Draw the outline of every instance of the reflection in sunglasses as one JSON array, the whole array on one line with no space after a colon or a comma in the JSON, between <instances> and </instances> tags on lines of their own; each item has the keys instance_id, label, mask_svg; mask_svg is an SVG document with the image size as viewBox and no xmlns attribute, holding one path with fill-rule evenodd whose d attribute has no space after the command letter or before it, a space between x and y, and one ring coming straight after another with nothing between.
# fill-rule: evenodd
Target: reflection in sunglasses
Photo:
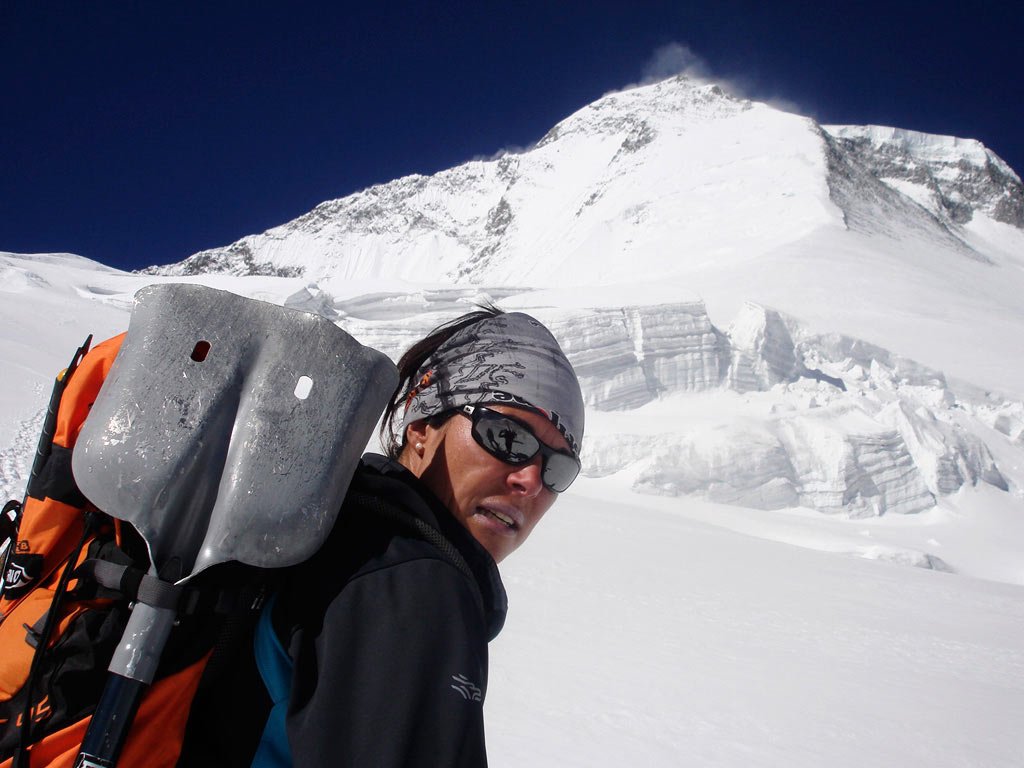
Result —
<instances>
[{"instance_id":1,"label":"reflection in sunglasses","mask_svg":"<svg viewBox=\"0 0 1024 768\"><path fill-rule=\"evenodd\" d=\"M471 432L476 442L489 453L503 462L516 466L524 464L540 453L542 457L542 481L545 486L556 493L564 491L576 478L580 470L580 463L574 456L547 446L535 435L530 426L511 416L480 406L465 406L459 411L472 420ZM516 445L521 446L519 450L514 449Z\"/></svg>"}]
</instances>

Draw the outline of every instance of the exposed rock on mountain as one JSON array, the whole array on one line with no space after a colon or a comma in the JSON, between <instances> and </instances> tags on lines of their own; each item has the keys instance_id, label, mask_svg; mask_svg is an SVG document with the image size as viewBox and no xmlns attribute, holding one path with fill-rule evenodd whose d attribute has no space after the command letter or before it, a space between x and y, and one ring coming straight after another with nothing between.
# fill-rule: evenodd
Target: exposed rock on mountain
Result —
<instances>
[{"instance_id":1,"label":"exposed rock on mountain","mask_svg":"<svg viewBox=\"0 0 1024 768\"><path fill-rule=\"evenodd\" d=\"M996 155L974 140L932 135L894 128L875 126L825 126L825 130L837 139L843 148L868 168L873 176L914 201L944 221L962 225L969 222L977 212L983 212L995 220L1024 229L1024 187L1014 171Z\"/></svg>"}]
</instances>

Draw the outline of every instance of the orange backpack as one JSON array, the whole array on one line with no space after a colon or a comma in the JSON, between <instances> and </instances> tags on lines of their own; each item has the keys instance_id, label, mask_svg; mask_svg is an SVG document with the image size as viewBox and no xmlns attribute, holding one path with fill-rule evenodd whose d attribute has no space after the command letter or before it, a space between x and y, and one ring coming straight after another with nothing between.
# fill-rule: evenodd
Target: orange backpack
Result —
<instances>
[{"instance_id":1,"label":"orange backpack","mask_svg":"<svg viewBox=\"0 0 1024 768\"><path fill-rule=\"evenodd\" d=\"M124 339L123 333L88 350L89 339L57 382L53 404L59 399L51 442L45 433L21 513L16 537L8 546L0 611L0 768L71 768L105 682L107 664L120 639L130 610L132 574L143 574L148 566L145 544L129 525L106 516L81 496L71 474L71 453L81 428ZM179 759L191 703L218 639L219 623L197 609L197 614L183 618L163 658L156 680L143 698L120 759L123 766L173 767ZM88 559L128 566L119 589L106 588L87 576L82 566ZM240 600L255 608L249 592L237 590ZM12 501L5 509L15 511L20 505Z\"/></svg>"}]
</instances>

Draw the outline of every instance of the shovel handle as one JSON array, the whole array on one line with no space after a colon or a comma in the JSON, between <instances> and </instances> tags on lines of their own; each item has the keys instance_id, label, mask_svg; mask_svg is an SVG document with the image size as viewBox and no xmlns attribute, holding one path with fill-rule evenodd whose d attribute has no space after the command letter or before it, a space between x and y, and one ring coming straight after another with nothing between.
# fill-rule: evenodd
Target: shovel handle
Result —
<instances>
[{"instance_id":1,"label":"shovel handle","mask_svg":"<svg viewBox=\"0 0 1024 768\"><path fill-rule=\"evenodd\" d=\"M139 602L135 604L121 638L121 642L113 654L108 669L110 673L137 680L148 686L153 680L164 648L176 618L176 610L172 608L163 608Z\"/></svg>"},{"instance_id":2,"label":"shovel handle","mask_svg":"<svg viewBox=\"0 0 1024 768\"><path fill-rule=\"evenodd\" d=\"M175 610L137 603L133 609L119 645L108 668L109 675L97 708L90 721L74 768L111 768L115 766L131 727L142 696L154 678L161 654L165 646L176 616Z\"/></svg>"},{"instance_id":3,"label":"shovel handle","mask_svg":"<svg viewBox=\"0 0 1024 768\"><path fill-rule=\"evenodd\" d=\"M97 709L92 717L74 766L78 768L111 768L115 766L130 729L143 694L148 686L140 681L110 673Z\"/></svg>"}]
</instances>

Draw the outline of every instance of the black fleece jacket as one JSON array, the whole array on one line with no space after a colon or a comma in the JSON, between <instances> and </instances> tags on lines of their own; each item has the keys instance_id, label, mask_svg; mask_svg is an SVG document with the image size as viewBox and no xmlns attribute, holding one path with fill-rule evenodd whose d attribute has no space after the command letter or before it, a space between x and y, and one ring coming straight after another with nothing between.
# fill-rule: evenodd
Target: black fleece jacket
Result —
<instances>
[{"instance_id":1,"label":"black fleece jacket","mask_svg":"<svg viewBox=\"0 0 1024 768\"><path fill-rule=\"evenodd\" d=\"M299 579L279 598L278 633L296 665L287 728L295 766L318 766L486 766L482 709L487 680L487 642L500 631L506 608L505 594L493 559L407 470L381 456L366 456L353 481L348 500L364 493L402 507L435 528L458 550L476 578L472 581L428 542L367 511L362 505L347 503L328 542Z\"/></svg>"},{"instance_id":2,"label":"black fleece jacket","mask_svg":"<svg viewBox=\"0 0 1024 768\"><path fill-rule=\"evenodd\" d=\"M316 557L291 572L278 594L273 619L277 634L295 665L286 726L294 766L305 768L356 766L430 768L486 765L482 709L487 680L487 644L501 629L508 603L493 559L409 471L384 457L367 454L359 466L334 529ZM254 667L249 653L236 664L233 693L222 689L217 704L204 706L204 715L190 719L190 731L207 730L206 739L193 733L185 765L207 764L193 758L203 752L211 763L249 765L270 705L261 683L253 684ZM436 529L465 562L462 569L433 542L374 511L368 497L397 506ZM216 718L230 710L230 721L216 727L209 718ZM225 707L224 698L240 696L245 700ZM226 744L211 744L218 732Z\"/></svg>"}]
</instances>

